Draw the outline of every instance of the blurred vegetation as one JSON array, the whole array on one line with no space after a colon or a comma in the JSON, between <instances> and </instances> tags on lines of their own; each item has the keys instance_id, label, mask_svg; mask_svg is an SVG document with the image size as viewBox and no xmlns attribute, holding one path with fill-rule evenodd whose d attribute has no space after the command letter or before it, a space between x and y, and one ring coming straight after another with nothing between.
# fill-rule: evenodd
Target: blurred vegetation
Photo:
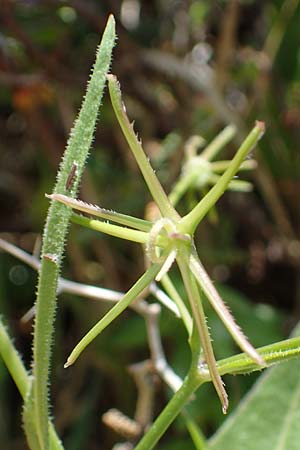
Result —
<instances>
[{"instance_id":1,"label":"blurred vegetation","mask_svg":"<svg viewBox=\"0 0 300 450\"><path fill-rule=\"evenodd\" d=\"M98 42L108 15L111 11L117 19L118 44L115 50L112 70L120 80L128 112L164 185L170 188L180 173L184 144L191 135L199 134L209 142L227 123L236 123L239 131L237 140L249 130L256 118L266 120L267 132L255 155L260 165L251 178L254 188L252 193L227 193L218 205L216 216L202 223L197 236L199 254L239 322L254 345L263 345L287 336L300 317L300 208L300 36L299 32L300 2L295 0L159 1L125 0L116 1L2 0L0 11L0 226L1 236L30 252L38 252L48 202L43 194L52 190L57 168L83 93ZM118 439L101 422L101 416L108 408L116 407L130 416L135 415L136 387L126 367L149 357L144 323L134 312L128 311L101 335L72 369L64 371L63 363L76 342L106 310L107 306L86 300L66 296L60 297L53 360L53 411L57 428L68 450L110 449ZM81 199L141 217L148 199L143 181L123 139L106 95L93 148L80 190ZM143 270L143 256L141 248L72 225L63 276L82 282L122 290L126 290ZM0 253L0 311L6 318L18 348L29 367L32 323L19 320L34 303L36 273L10 256ZM12 450L25 447L20 420L21 400L4 366L0 360L0 436L3 447ZM188 363L184 329L165 311L160 324L168 360L179 374L184 374ZM209 436L217 429L223 419L217 397L210 386L206 386L190 407L205 435ZM214 313L207 311L218 358L234 353L236 348ZM190 449L192 444L179 418L158 447L163 450ZM233 408L252 384L255 376L226 379ZM165 403L169 393L158 382L156 396L156 414ZM183 209L198 198L198 192L189 192L179 205ZM233 154L237 142L227 147L226 159Z\"/></svg>"}]
</instances>

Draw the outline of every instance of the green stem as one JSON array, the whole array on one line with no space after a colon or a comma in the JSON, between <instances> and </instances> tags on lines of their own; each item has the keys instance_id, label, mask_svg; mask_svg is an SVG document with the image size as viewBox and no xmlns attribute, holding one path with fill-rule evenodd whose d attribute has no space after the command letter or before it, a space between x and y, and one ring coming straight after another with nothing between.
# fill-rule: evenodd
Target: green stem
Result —
<instances>
[{"instance_id":1,"label":"green stem","mask_svg":"<svg viewBox=\"0 0 300 450\"><path fill-rule=\"evenodd\" d=\"M196 450L205 450L206 446L206 441L201 431L192 417L186 410L183 410L182 413L183 419L185 423L185 425L189 432L193 442Z\"/></svg>"},{"instance_id":2,"label":"green stem","mask_svg":"<svg viewBox=\"0 0 300 450\"><path fill-rule=\"evenodd\" d=\"M268 366L300 356L300 338L298 337L267 345L256 350L261 355ZM261 370L261 366L255 364L249 356L243 353L218 361L218 367L220 374L242 374L249 373L253 371Z\"/></svg>"},{"instance_id":3,"label":"green stem","mask_svg":"<svg viewBox=\"0 0 300 450\"><path fill-rule=\"evenodd\" d=\"M124 135L142 173L151 194L163 216L176 220L180 217L169 201L168 198L155 174L133 129L133 125L130 123L126 114L125 106L122 101L120 89L118 82L115 76L111 75L108 75L108 79L109 89L112 105L119 123Z\"/></svg>"},{"instance_id":4,"label":"green stem","mask_svg":"<svg viewBox=\"0 0 300 450\"><path fill-rule=\"evenodd\" d=\"M192 235L199 223L217 201L223 194L234 175L235 175L244 159L251 150L253 148L264 133L264 123L257 121L255 126L240 147L231 162L227 170L221 177L217 183L208 193L193 209L193 210L181 219L178 225L179 231L190 234Z\"/></svg>"},{"instance_id":5,"label":"green stem","mask_svg":"<svg viewBox=\"0 0 300 450\"><path fill-rule=\"evenodd\" d=\"M30 378L28 373L18 353L11 340L3 323L1 316L0 317L0 354L4 362L16 385L23 399L24 399L29 389L30 385Z\"/></svg>"},{"instance_id":6,"label":"green stem","mask_svg":"<svg viewBox=\"0 0 300 450\"><path fill-rule=\"evenodd\" d=\"M209 375L208 377L203 374L196 371L194 366L196 361L195 360L192 368L183 383L181 387L175 394L171 400L156 420L152 426L136 447L135 450L151 450L156 444L174 420L195 391L200 387L203 382L205 377L205 381L209 381ZM263 356L265 360L273 363L294 357L299 356L300 352L300 338L294 338L282 342L263 347L258 352ZM252 360L245 354L241 354L218 362L218 369L221 374L230 373L240 373L240 370L250 371L253 370L261 370L260 366L254 364ZM205 448L205 441L198 435L197 437L199 449Z\"/></svg>"},{"instance_id":7,"label":"green stem","mask_svg":"<svg viewBox=\"0 0 300 450\"><path fill-rule=\"evenodd\" d=\"M258 365L264 366L265 364L261 357L247 339L235 321L234 318L226 306L216 289L213 283L202 265L195 248L193 246L190 256L189 263L189 267L196 279L201 289L205 294L211 304L233 338L243 351L245 351Z\"/></svg>"},{"instance_id":8,"label":"green stem","mask_svg":"<svg viewBox=\"0 0 300 450\"><path fill-rule=\"evenodd\" d=\"M152 450L156 444L190 399L195 390L201 385L201 381L194 369L191 369L179 390L175 394L145 435L134 449L137 450Z\"/></svg>"},{"instance_id":9,"label":"green stem","mask_svg":"<svg viewBox=\"0 0 300 450\"><path fill-rule=\"evenodd\" d=\"M191 316L183 300L177 291L171 279L167 273L163 278L162 277L161 283L167 293L174 301L179 311L184 324L188 333L188 336L191 336L193 323Z\"/></svg>"},{"instance_id":10,"label":"green stem","mask_svg":"<svg viewBox=\"0 0 300 450\"><path fill-rule=\"evenodd\" d=\"M218 371L210 336L206 321L206 319L199 290L195 279L186 262L178 256L177 261L190 302L196 327L203 351L204 357L210 372L211 379L218 395L222 405L222 409L225 415L228 408L228 397L223 385L222 380Z\"/></svg>"},{"instance_id":11,"label":"green stem","mask_svg":"<svg viewBox=\"0 0 300 450\"><path fill-rule=\"evenodd\" d=\"M146 244L149 238L149 234L148 233L123 227L109 223L96 220L97 219L91 219L81 216L77 214L72 214L71 218L71 222L84 226L93 230L97 231L116 237L135 242L142 244Z\"/></svg>"},{"instance_id":12,"label":"green stem","mask_svg":"<svg viewBox=\"0 0 300 450\"><path fill-rule=\"evenodd\" d=\"M23 399L24 401L26 396L29 391L31 382L30 376L27 371L13 343L8 334L0 316L0 354ZM56 433L52 423L48 420L50 446L51 450L63 450L62 444Z\"/></svg>"},{"instance_id":13,"label":"green stem","mask_svg":"<svg viewBox=\"0 0 300 450\"><path fill-rule=\"evenodd\" d=\"M211 162L211 167L213 172L219 173L223 173L229 166L231 161L229 160L219 160L217 161ZM252 170L256 169L257 165L257 161L253 159L249 159L244 161L239 168L239 171L245 171Z\"/></svg>"},{"instance_id":14,"label":"green stem","mask_svg":"<svg viewBox=\"0 0 300 450\"><path fill-rule=\"evenodd\" d=\"M56 305L56 294L58 277L61 263L71 210L58 202L52 202L49 210L44 232L42 252L42 260L38 286L33 345L33 382L31 394L26 397L25 411L29 414L33 404L37 439L41 450L48 450L49 446L48 439L48 384L51 353L51 345L54 328L54 320ZM110 16L98 51L94 68L80 112L70 136L58 176L54 192L75 197L83 169L92 141L99 108L106 80L106 74L110 66L112 50L115 42L115 22L113 16ZM76 162L76 172L71 186L68 186L68 177Z\"/></svg>"},{"instance_id":15,"label":"green stem","mask_svg":"<svg viewBox=\"0 0 300 450\"><path fill-rule=\"evenodd\" d=\"M229 182L227 189L232 191L243 192L250 192L253 188L251 183L247 181L238 179L234 179ZM212 173L209 178L209 184L214 185L219 181L220 177L220 175L213 173Z\"/></svg>"},{"instance_id":16,"label":"green stem","mask_svg":"<svg viewBox=\"0 0 300 450\"><path fill-rule=\"evenodd\" d=\"M158 273L161 268L161 264L153 264L131 288L115 306L86 334L76 346L73 350L68 358L66 363L64 367L66 368L73 364L77 359L85 348L115 319L132 303L153 280Z\"/></svg>"}]
</instances>

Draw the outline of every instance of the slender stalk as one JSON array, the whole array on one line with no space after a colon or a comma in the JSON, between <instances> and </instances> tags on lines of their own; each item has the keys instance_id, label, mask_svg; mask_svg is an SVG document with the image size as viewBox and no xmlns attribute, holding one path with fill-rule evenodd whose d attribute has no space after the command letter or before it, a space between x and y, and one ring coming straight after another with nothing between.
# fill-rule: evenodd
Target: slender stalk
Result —
<instances>
[{"instance_id":1,"label":"slender stalk","mask_svg":"<svg viewBox=\"0 0 300 450\"><path fill-rule=\"evenodd\" d=\"M118 82L115 76L111 75L108 75L108 79L109 89L112 105L121 128L130 148L133 153L145 180L149 190L153 198L161 212L163 216L173 219L178 219L179 215L172 206L158 179L155 174L133 129L133 125L129 121L126 112L125 106L122 101L120 89Z\"/></svg>"},{"instance_id":2,"label":"slender stalk","mask_svg":"<svg viewBox=\"0 0 300 450\"><path fill-rule=\"evenodd\" d=\"M109 235L130 241L142 244L147 244L149 241L149 233L124 227L109 223L87 218L83 216L76 214L72 214L71 218L71 222L81 225L96 231L102 232ZM164 248L168 242L168 238L164 236L158 236L157 239L156 245Z\"/></svg>"},{"instance_id":3,"label":"slender stalk","mask_svg":"<svg viewBox=\"0 0 300 450\"><path fill-rule=\"evenodd\" d=\"M148 233L123 227L109 223L96 220L84 217L77 214L72 214L71 218L71 222L84 226L93 230L97 231L116 237L124 239L129 241L136 242L142 244L146 244L148 240Z\"/></svg>"},{"instance_id":4,"label":"slender stalk","mask_svg":"<svg viewBox=\"0 0 300 450\"><path fill-rule=\"evenodd\" d=\"M229 182L229 183L227 187L228 190L242 192L250 192L253 188L252 184L250 182L243 180L238 179L234 179ZM219 174L211 173L209 179L209 184L211 185L215 185L219 180L221 178Z\"/></svg>"},{"instance_id":5,"label":"slender stalk","mask_svg":"<svg viewBox=\"0 0 300 450\"><path fill-rule=\"evenodd\" d=\"M26 396L29 391L31 382L31 378L24 365L21 358L16 349L3 323L1 316L0 317L0 354L23 399L24 401ZM52 423L48 420L49 434L50 446L51 450L63 450L62 444L56 433Z\"/></svg>"},{"instance_id":6,"label":"slender stalk","mask_svg":"<svg viewBox=\"0 0 300 450\"><path fill-rule=\"evenodd\" d=\"M22 397L25 398L30 386L30 378L28 373L12 341L11 340L0 316L0 354L4 362L16 385Z\"/></svg>"},{"instance_id":7,"label":"slender stalk","mask_svg":"<svg viewBox=\"0 0 300 450\"><path fill-rule=\"evenodd\" d=\"M198 175L193 172L190 172L192 173L182 175L173 187L171 191L168 196L169 200L173 206L176 206L179 201L192 184L196 181Z\"/></svg>"},{"instance_id":8,"label":"slender stalk","mask_svg":"<svg viewBox=\"0 0 300 450\"><path fill-rule=\"evenodd\" d=\"M183 300L177 291L171 279L167 273L162 279L161 282L162 285L168 294L174 301L177 306L184 324L188 333L188 336L191 336L193 323L190 313Z\"/></svg>"},{"instance_id":9,"label":"slender stalk","mask_svg":"<svg viewBox=\"0 0 300 450\"><path fill-rule=\"evenodd\" d=\"M216 173L223 173L229 166L231 161L229 160L219 160L217 161L211 162L211 166L212 170ZM239 168L239 171L245 171L252 170L257 168L257 161L253 159L249 159L244 161L243 162Z\"/></svg>"},{"instance_id":10,"label":"slender stalk","mask_svg":"<svg viewBox=\"0 0 300 450\"><path fill-rule=\"evenodd\" d=\"M183 382L182 386L180 388L175 394L145 435L137 445L134 450L149 450L153 449L159 440L184 407L188 402L195 391L201 384L201 379L197 375L195 371L191 370Z\"/></svg>"},{"instance_id":11,"label":"slender stalk","mask_svg":"<svg viewBox=\"0 0 300 450\"><path fill-rule=\"evenodd\" d=\"M48 450L49 446L48 427L48 383L51 354L51 346L56 305L56 294L58 278L71 211L68 207L57 202L51 202L44 231L41 268L38 285L33 345L33 380L31 394L26 397L24 415L26 423L26 414L32 416L32 404L34 409L34 421L40 450ZM92 141L98 113L105 84L106 75L110 65L112 51L115 41L115 22L113 16L110 16L98 51L94 68L80 112L70 136L57 179L54 192L75 197L83 169ZM73 178L71 187L68 182L70 172L76 163L76 173Z\"/></svg>"},{"instance_id":12,"label":"slender stalk","mask_svg":"<svg viewBox=\"0 0 300 450\"><path fill-rule=\"evenodd\" d=\"M289 360L300 356L300 337L297 337L274 343L257 349L258 353L262 356L268 367L271 365ZM253 371L261 370L261 366L255 364L251 358L243 353L238 355L237 355L218 361L218 367L220 374L242 374L249 373Z\"/></svg>"},{"instance_id":13,"label":"slender stalk","mask_svg":"<svg viewBox=\"0 0 300 450\"><path fill-rule=\"evenodd\" d=\"M171 400L155 421L149 430L134 449L137 450L151 450L156 444L183 408L187 403L193 393L205 382L210 380L210 376L208 371L201 372L197 366L197 359L193 358L192 368L190 370L180 389L175 394ZM266 346L258 349L259 353L263 356L265 360L271 363L275 363L299 356L300 352L300 338L295 338ZM218 369L220 374L231 373L246 373L256 370L261 370L260 365L255 365L251 359L246 354L241 354L230 358L227 358L218 362ZM199 448L205 448L205 443L200 439L199 444Z\"/></svg>"},{"instance_id":14,"label":"slender stalk","mask_svg":"<svg viewBox=\"0 0 300 450\"><path fill-rule=\"evenodd\" d=\"M219 153L222 148L226 146L228 142L230 142L236 133L236 126L234 125L229 125L223 129L213 140L201 153L201 157L205 158L206 160L210 161Z\"/></svg>"},{"instance_id":15,"label":"slender stalk","mask_svg":"<svg viewBox=\"0 0 300 450\"><path fill-rule=\"evenodd\" d=\"M163 291L159 288L155 282L152 282L149 287L149 293L153 295L160 303L175 314L177 318L181 318L181 314L178 307L174 301Z\"/></svg>"},{"instance_id":16,"label":"slender stalk","mask_svg":"<svg viewBox=\"0 0 300 450\"><path fill-rule=\"evenodd\" d=\"M196 281L185 261L178 257L177 260L178 264L189 299L193 313L193 317L200 340L205 360L209 369L210 376L217 393L221 402L223 413L226 414L228 407L228 397L221 378L218 372L209 331L207 325L202 303Z\"/></svg>"},{"instance_id":17,"label":"slender stalk","mask_svg":"<svg viewBox=\"0 0 300 450\"><path fill-rule=\"evenodd\" d=\"M64 366L66 368L73 364L77 359L85 348L117 317L132 303L153 280L161 268L161 264L153 264L141 277L122 298L80 341L73 350L67 360Z\"/></svg>"},{"instance_id":18,"label":"slender stalk","mask_svg":"<svg viewBox=\"0 0 300 450\"><path fill-rule=\"evenodd\" d=\"M189 413L185 410L183 410L182 413L183 419L185 423L185 425L189 432L193 442L196 450L205 450L206 447L206 443L205 438L195 421Z\"/></svg>"},{"instance_id":19,"label":"slender stalk","mask_svg":"<svg viewBox=\"0 0 300 450\"><path fill-rule=\"evenodd\" d=\"M193 273L200 287L203 291L211 304L223 322L230 334L243 351L245 351L255 362L261 366L265 365L264 361L247 339L240 328L235 322L233 317L217 291L199 259L195 249L193 249L190 256L189 265L190 269Z\"/></svg>"},{"instance_id":20,"label":"slender stalk","mask_svg":"<svg viewBox=\"0 0 300 450\"><path fill-rule=\"evenodd\" d=\"M263 135L265 128L264 123L257 121L255 126L249 134L238 150L225 173L221 177L217 183L197 205L185 216L181 219L178 225L179 230L184 233L188 233L192 235L199 223L208 212L222 195L239 168L244 159L251 150Z\"/></svg>"}]
</instances>

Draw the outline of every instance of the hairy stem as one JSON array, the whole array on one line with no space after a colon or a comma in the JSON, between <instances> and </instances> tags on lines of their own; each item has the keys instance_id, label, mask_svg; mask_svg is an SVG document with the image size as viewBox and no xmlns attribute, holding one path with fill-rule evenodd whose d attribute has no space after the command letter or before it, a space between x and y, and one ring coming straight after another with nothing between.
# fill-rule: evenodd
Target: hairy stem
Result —
<instances>
[{"instance_id":1,"label":"hairy stem","mask_svg":"<svg viewBox=\"0 0 300 450\"><path fill-rule=\"evenodd\" d=\"M58 278L71 211L68 207L57 202L51 202L44 231L41 268L38 285L33 345L33 380L31 394L27 396L25 404L24 415L32 415L32 406L34 410L34 420L39 448L43 450L48 450L49 446L48 427L48 415L49 411L48 388L49 371L51 355L51 344L53 332L56 303L56 295ZM106 75L110 65L112 51L115 40L115 23L114 18L110 16L98 51L94 68L80 112L70 136L58 175L54 193L65 194L75 197L79 182L92 140L97 119L98 112L105 84ZM76 170L70 187L68 182L70 172L75 164Z\"/></svg>"},{"instance_id":2,"label":"hairy stem","mask_svg":"<svg viewBox=\"0 0 300 450\"><path fill-rule=\"evenodd\" d=\"M272 365L292 359L300 356L300 338L296 337L268 345L257 349L258 352L264 360L268 367ZM218 361L218 367L220 374L244 374L259 370L261 370L261 366L254 363L250 357L244 353L237 355Z\"/></svg>"}]
</instances>

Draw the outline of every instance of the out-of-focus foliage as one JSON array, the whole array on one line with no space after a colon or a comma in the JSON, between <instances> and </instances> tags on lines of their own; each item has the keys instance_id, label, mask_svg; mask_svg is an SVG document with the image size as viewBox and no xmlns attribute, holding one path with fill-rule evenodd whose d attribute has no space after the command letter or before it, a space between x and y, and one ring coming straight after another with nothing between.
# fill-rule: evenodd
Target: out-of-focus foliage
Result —
<instances>
[{"instance_id":1,"label":"out-of-focus foliage","mask_svg":"<svg viewBox=\"0 0 300 450\"><path fill-rule=\"evenodd\" d=\"M257 118L266 120L267 132L256 154L259 166L252 180L255 191L247 194L228 193L220 203L215 216L201 225L196 237L200 254L215 281L225 285L220 290L254 345L262 345L283 338L299 319L300 289L299 199L300 169L300 65L299 2L295 0L237 1L174 0L66 1L22 1L2 0L0 11L0 235L29 251L37 250L48 204L43 193L51 191L60 157L79 105L99 38L109 13L113 12L117 20L118 41L112 70L120 79L128 110L163 183L170 188L179 175L183 156L183 145L190 136L198 134L209 142L227 123L236 123L241 137ZM136 388L125 367L149 357L143 321L132 312L127 312L101 336L71 370L65 371L62 364L75 343L106 310L107 306L73 297L60 297L53 361L53 397L55 421L67 449L109 449L118 438L101 424L100 416L113 405L132 417L135 412ZM80 192L82 199L134 215L143 216L144 205L149 199L136 166L130 155L106 97L102 110L102 119ZM69 238L64 275L82 282L126 290L143 270L143 255L140 248L73 226ZM25 324L19 320L34 302L36 276L31 270L11 257L0 253L0 312L8 319L19 349L29 367L31 338L31 322ZM20 423L21 400L4 367L0 361L0 437L3 448L18 449L25 446ZM161 330L168 359L180 375L184 374L188 364L184 329L165 311L161 323ZM215 431L222 420L217 398L207 385L190 406L190 410L208 437ZM217 356L224 357L237 350L214 314L207 310ZM161 445L161 449L191 449L191 443L180 418L169 431ZM249 388L255 376L226 379L233 407ZM160 410L169 394L158 382L156 397L156 413ZM198 198L198 192L189 191L179 205L183 209ZM233 154L236 142L227 147L227 159Z\"/></svg>"}]
</instances>

